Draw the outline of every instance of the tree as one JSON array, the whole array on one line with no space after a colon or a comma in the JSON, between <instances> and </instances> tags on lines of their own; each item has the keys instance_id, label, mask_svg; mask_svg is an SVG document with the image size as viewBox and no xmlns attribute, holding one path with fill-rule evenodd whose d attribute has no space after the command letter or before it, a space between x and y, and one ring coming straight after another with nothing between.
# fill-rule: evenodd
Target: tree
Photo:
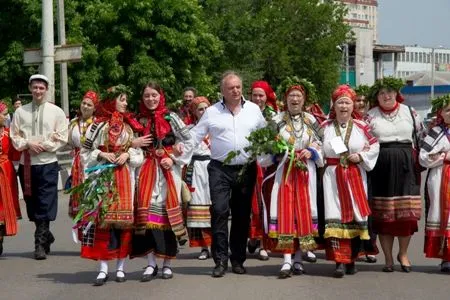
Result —
<instances>
[{"instance_id":1,"label":"tree","mask_svg":"<svg viewBox=\"0 0 450 300\"><path fill-rule=\"evenodd\" d=\"M210 73L213 63L221 54L222 45L212 33L204 21L201 7L194 0L168 0L164 1L150 0L112 0L108 1L94 0L66 0L65 5L66 15L67 43L83 43L83 57L81 63L70 64L68 69L71 106L76 107L80 101L83 93L89 89L100 90L119 83L130 85L135 92L134 101L138 96L142 85L151 79L156 80L165 90L169 101L179 98L182 88L188 85L196 86L202 94L211 94L217 88ZM40 36L40 1L24 0L4 0L7 10L0 13L0 28L9 33L5 36L0 36L0 53L2 57L0 61L0 72L4 78L8 76L9 82L18 84L4 87L0 95L14 94L27 87L23 85L31 72L22 66L23 48L39 46Z\"/></svg>"},{"instance_id":2,"label":"tree","mask_svg":"<svg viewBox=\"0 0 450 300\"><path fill-rule=\"evenodd\" d=\"M341 60L340 54L335 47L345 41L351 28L342 22L346 11L344 7L331 1L307 0L212 0L201 2L208 14L213 16L210 20L211 27L224 44L224 56L222 62L222 68L241 69L251 77L249 81L262 78L269 81L274 87L286 77L295 75L309 79L315 84L322 102L328 102L332 89L337 85Z\"/></svg>"}]
</instances>

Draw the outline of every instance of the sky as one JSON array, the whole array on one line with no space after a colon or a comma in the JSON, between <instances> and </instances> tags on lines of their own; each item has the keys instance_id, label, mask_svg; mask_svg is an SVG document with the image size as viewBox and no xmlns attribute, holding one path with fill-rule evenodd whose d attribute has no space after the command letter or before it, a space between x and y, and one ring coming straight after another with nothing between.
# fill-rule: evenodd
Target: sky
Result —
<instances>
[{"instance_id":1,"label":"sky","mask_svg":"<svg viewBox=\"0 0 450 300\"><path fill-rule=\"evenodd\" d=\"M378 0L378 38L380 44L405 45L416 45L430 47L437 47L442 46L446 48L450 48L450 0Z\"/></svg>"}]
</instances>

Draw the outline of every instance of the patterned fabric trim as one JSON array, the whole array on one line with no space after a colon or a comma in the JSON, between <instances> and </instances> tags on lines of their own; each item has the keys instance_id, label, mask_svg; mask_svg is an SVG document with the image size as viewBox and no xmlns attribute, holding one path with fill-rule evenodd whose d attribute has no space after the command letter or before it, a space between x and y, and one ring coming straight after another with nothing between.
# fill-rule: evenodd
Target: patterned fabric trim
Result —
<instances>
[{"instance_id":1,"label":"patterned fabric trim","mask_svg":"<svg viewBox=\"0 0 450 300\"><path fill-rule=\"evenodd\" d=\"M172 113L171 111L170 116L170 124L174 133L178 133L181 137L183 141L191 139L191 135L189 131L189 129L183 122L176 113Z\"/></svg>"},{"instance_id":2,"label":"patterned fabric trim","mask_svg":"<svg viewBox=\"0 0 450 300\"><path fill-rule=\"evenodd\" d=\"M437 145L440 140L445 134L444 130L440 127L433 127L428 133L428 134L424 139L421 148L428 152L432 151L433 148Z\"/></svg>"},{"instance_id":3,"label":"patterned fabric trim","mask_svg":"<svg viewBox=\"0 0 450 300\"><path fill-rule=\"evenodd\" d=\"M415 221L420 219L421 215L421 196L420 195L416 196L408 196L386 197L374 197L372 201L372 215L374 220L379 221L389 222L398 221L406 221L410 220Z\"/></svg>"}]
</instances>

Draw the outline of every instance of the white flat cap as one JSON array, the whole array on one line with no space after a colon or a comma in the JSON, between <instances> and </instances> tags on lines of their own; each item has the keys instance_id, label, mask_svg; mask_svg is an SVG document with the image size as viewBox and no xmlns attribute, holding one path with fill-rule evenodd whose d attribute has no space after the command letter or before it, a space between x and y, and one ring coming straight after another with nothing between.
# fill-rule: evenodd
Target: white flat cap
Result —
<instances>
[{"instance_id":1,"label":"white flat cap","mask_svg":"<svg viewBox=\"0 0 450 300\"><path fill-rule=\"evenodd\" d=\"M39 80L44 81L48 84L49 84L49 80L45 75L39 74L35 74L31 76L30 75L29 82L30 83L34 80Z\"/></svg>"}]
</instances>

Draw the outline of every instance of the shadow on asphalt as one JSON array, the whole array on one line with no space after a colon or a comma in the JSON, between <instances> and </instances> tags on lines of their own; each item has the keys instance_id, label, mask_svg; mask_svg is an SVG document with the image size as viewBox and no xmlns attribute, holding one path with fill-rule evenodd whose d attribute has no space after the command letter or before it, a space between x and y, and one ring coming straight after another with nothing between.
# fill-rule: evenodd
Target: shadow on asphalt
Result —
<instances>
[{"instance_id":1,"label":"shadow on asphalt","mask_svg":"<svg viewBox=\"0 0 450 300\"><path fill-rule=\"evenodd\" d=\"M92 284L95 278L97 273L96 272L88 271L83 271L85 272L67 273L56 273L38 274L37 277L41 279L49 279L56 283L85 284Z\"/></svg>"},{"instance_id":2,"label":"shadow on asphalt","mask_svg":"<svg viewBox=\"0 0 450 300\"><path fill-rule=\"evenodd\" d=\"M16 257L29 258L34 260L34 252L30 252L23 252L7 253L9 252L3 253L3 254L0 258L1 259L4 257ZM50 256L78 256L79 258L79 251L50 251L52 252L46 256L52 257Z\"/></svg>"}]
</instances>

